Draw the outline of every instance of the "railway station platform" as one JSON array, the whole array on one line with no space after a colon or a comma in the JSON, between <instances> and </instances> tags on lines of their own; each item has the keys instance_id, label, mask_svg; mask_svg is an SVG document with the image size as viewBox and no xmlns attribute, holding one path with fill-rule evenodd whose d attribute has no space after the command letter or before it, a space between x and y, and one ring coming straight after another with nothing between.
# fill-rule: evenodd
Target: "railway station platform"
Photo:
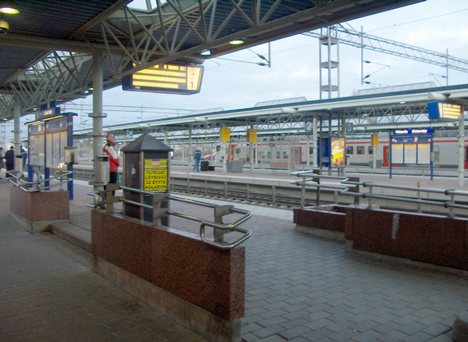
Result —
<instances>
[{"instance_id":1,"label":"railway station platform","mask_svg":"<svg viewBox=\"0 0 468 342\"><path fill-rule=\"evenodd\" d=\"M236 207L247 208L253 212L253 218L242 225L254 232L246 244L246 277L245 316L242 321L242 337L246 342L305 341L451 341L451 331L456 315L468 308L468 274L381 261L349 250L344 243L312 236L295 230L291 210L254 206L236 202ZM30 234L9 215L9 184L4 178L0 181L0 341L203 341L201 337L179 326L153 308L141 302L105 280L93 272L92 257L86 249L91 239L91 219L87 193L92 188L83 181L75 181L75 198L70 205L70 223L52 229L58 234L42 233ZM60 235L72 240L75 245L61 239ZM448 179L454 186L457 180ZM445 188L448 184L444 183L439 186Z\"/></svg>"}]
</instances>

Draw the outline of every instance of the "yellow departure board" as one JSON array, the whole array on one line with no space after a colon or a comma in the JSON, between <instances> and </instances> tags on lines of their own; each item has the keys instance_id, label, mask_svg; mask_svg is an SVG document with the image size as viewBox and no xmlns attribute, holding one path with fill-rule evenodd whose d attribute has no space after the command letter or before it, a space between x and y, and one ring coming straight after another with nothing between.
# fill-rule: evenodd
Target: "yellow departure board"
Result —
<instances>
[{"instance_id":1,"label":"yellow departure board","mask_svg":"<svg viewBox=\"0 0 468 342\"><path fill-rule=\"evenodd\" d=\"M200 92L201 84L203 73L203 66L199 65L186 65L164 64L162 65L156 65L152 67L138 71L131 75L123 78L122 83L123 90L143 91L179 94L194 94Z\"/></svg>"}]
</instances>

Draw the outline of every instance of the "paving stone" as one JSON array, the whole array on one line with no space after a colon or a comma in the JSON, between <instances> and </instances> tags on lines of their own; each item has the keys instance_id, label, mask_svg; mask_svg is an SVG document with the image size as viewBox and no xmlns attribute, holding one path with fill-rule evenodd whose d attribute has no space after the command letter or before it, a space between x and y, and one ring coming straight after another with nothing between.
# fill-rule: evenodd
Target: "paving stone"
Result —
<instances>
[{"instance_id":1,"label":"paving stone","mask_svg":"<svg viewBox=\"0 0 468 342\"><path fill-rule=\"evenodd\" d=\"M419 331L407 337L404 341L411 342L422 342L431 340L433 337L430 335L423 332Z\"/></svg>"},{"instance_id":2,"label":"paving stone","mask_svg":"<svg viewBox=\"0 0 468 342\"><path fill-rule=\"evenodd\" d=\"M431 325L423 329L421 329L421 331L430 335L434 337L442 334L450 330L451 328L451 326L447 326L442 324L437 323L432 325Z\"/></svg>"},{"instance_id":3,"label":"paving stone","mask_svg":"<svg viewBox=\"0 0 468 342\"><path fill-rule=\"evenodd\" d=\"M315 237L295 231L293 223L274 217L257 217L255 223L250 225L255 237L246 242L246 314L242 321L242 338L248 342L261 341L284 341L286 336L296 342L312 341L347 341L352 338L364 340L373 338L383 341L424 341L429 335L442 342L450 340L444 332L450 329L455 314L468 306L468 281L458 276L437 271L416 269L374 261L348 250L344 244ZM5 228L15 224L10 218L0 215L0 304L0 341L17 341L19 337L27 341L41 335L45 341L62 341L66 331L68 340L93 340L90 335L98 336L97 342L112 338L127 340L144 341L158 338L162 341L196 341L198 337L183 338L185 330L174 334L171 321L163 324L154 311L144 305L134 306L136 301L91 272L92 259L88 253L71 251L69 246L49 234L30 234L25 231ZM47 260L47 268L34 266L36 251L43 253L38 257ZM255 231L263 227L270 227L270 232L255 235ZM59 333L55 335L48 329L41 328L41 323L46 327L54 326ZM5 195L4 189L0 189L0 211L2 199ZM24 260L20 265L11 262ZM44 270L50 274L45 278ZM121 317L128 317L127 323Z\"/></svg>"},{"instance_id":4,"label":"paving stone","mask_svg":"<svg viewBox=\"0 0 468 342\"><path fill-rule=\"evenodd\" d=\"M369 330L367 331L356 335L351 338L354 341L365 342L372 341L376 341L383 335L375 331Z\"/></svg>"},{"instance_id":5,"label":"paving stone","mask_svg":"<svg viewBox=\"0 0 468 342\"><path fill-rule=\"evenodd\" d=\"M280 342L287 341L287 340L277 335L272 336L268 337L258 340L260 342Z\"/></svg>"},{"instance_id":6,"label":"paving stone","mask_svg":"<svg viewBox=\"0 0 468 342\"><path fill-rule=\"evenodd\" d=\"M301 336L307 336L311 331L311 329L305 326L301 325L302 326L296 326L296 327L285 330L282 331L277 334L280 335L280 336L288 340Z\"/></svg>"},{"instance_id":7,"label":"paving stone","mask_svg":"<svg viewBox=\"0 0 468 342\"><path fill-rule=\"evenodd\" d=\"M328 337L336 341L345 341L350 339L350 338L360 333L355 330L350 328L346 328L328 335Z\"/></svg>"}]
</instances>

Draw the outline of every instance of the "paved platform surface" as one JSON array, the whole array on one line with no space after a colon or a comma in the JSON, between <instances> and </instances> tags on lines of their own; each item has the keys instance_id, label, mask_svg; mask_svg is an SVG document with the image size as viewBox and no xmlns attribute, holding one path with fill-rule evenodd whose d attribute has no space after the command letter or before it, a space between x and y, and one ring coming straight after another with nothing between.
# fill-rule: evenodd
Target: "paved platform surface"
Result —
<instances>
[{"instance_id":1,"label":"paved platform surface","mask_svg":"<svg viewBox=\"0 0 468 342\"><path fill-rule=\"evenodd\" d=\"M342 243L314 237L294 230L291 211L235 204L252 210L255 216L242 226L253 230L253 237L246 242L246 312L242 327L242 336L245 341L295 341L450 341L451 328L457 314L468 307L468 277L465 272L458 274L377 261L351 251ZM200 337L178 326L155 310L120 290L92 272L91 255L51 234L29 234L8 216L8 183L0 179L0 341L147 341L201 341ZM90 212L86 207L88 186L83 182L76 182L75 199L71 204L71 222L81 234L90 232Z\"/></svg>"}]
</instances>

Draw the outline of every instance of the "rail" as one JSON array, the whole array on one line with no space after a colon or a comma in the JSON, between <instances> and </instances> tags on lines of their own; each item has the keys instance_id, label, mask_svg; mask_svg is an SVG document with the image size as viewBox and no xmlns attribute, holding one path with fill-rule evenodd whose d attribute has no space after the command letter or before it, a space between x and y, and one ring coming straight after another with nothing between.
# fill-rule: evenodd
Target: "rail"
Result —
<instances>
[{"instance_id":1,"label":"rail","mask_svg":"<svg viewBox=\"0 0 468 342\"><path fill-rule=\"evenodd\" d=\"M252 217L252 212L229 205L218 205L167 194L163 192L154 192L137 189L124 186L120 186L121 189L131 192L139 194L152 196L152 205L132 200L125 198L125 191L122 199L122 203L153 210L153 224L160 224L161 217L174 216L191 221L200 223L199 230L200 239L205 243L221 249L231 249L239 245L248 239L253 233L249 230L238 226ZM169 209L160 207L162 201L166 199L203 207L212 208L214 211L214 222L194 215ZM223 217L230 214L238 214L242 216L233 222L224 224ZM224 240L224 235L233 232L241 233L240 237L228 242ZM210 240L207 236L206 230L207 226L213 228L213 233L214 239ZM96 193L88 193L88 195L96 197ZM87 205L90 207L96 207L99 205Z\"/></svg>"},{"instance_id":2,"label":"rail","mask_svg":"<svg viewBox=\"0 0 468 342\"><path fill-rule=\"evenodd\" d=\"M70 176L74 173L71 171L64 171L60 170L55 172L53 176L47 179L42 179L42 177L36 170L35 175L35 180L30 182L25 180L21 171L17 170L12 170L7 172L8 181L17 187L26 192L38 192L50 189L60 185L60 190L63 190L63 184L72 181L72 179ZM58 181L58 183L53 183L53 181Z\"/></svg>"},{"instance_id":3,"label":"rail","mask_svg":"<svg viewBox=\"0 0 468 342\"><path fill-rule=\"evenodd\" d=\"M316 190L316 206L320 206L320 191L325 190L332 191L334 196L334 202L337 203L339 194L347 192L359 192L359 178L355 177L350 177L327 175L321 175L319 169L314 169L310 170L307 170L291 172L290 175L301 177L302 181L291 181L290 183L301 186L300 208L304 210L305 204L305 198L306 190L309 186ZM341 183L322 183L320 179L334 179L341 180ZM342 181L349 181L349 183L345 183Z\"/></svg>"},{"instance_id":4,"label":"rail","mask_svg":"<svg viewBox=\"0 0 468 342\"><path fill-rule=\"evenodd\" d=\"M419 181L415 187L409 186L392 185L369 182L362 182L356 177L352 177L321 175L315 170L307 170L290 173L302 178L302 181L292 182L302 187L301 196L301 208L304 208L305 189L310 187L316 189L317 195L317 206L319 205L320 191L324 189L335 191L335 203L337 203L337 192L354 196L358 204L360 198L367 199L369 208L373 207L376 199L405 203L411 203L416 204L418 213L422 213L422 205L437 206L447 208L449 217L455 217L455 213L454 209L468 209L468 192L451 189L437 189L420 187ZM384 194L383 189L387 189L412 192L412 196L406 196L399 194ZM321 183L321 179L335 179L340 180L340 183L333 183L329 184ZM429 198L429 194L438 194L440 197ZM382 193L378 194L374 193L376 189L382 189ZM369 190L366 192L358 190L362 187ZM462 199L457 200L457 196Z\"/></svg>"}]
</instances>

